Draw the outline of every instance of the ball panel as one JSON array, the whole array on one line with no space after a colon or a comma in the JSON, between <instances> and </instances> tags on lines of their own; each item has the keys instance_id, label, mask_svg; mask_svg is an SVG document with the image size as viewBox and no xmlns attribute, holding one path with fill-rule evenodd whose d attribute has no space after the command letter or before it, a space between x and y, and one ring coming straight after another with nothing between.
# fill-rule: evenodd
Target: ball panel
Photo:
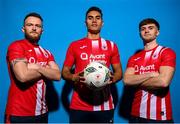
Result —
<instances>
[{"instance_id":1,"label":"ball panel","mask_svg":"<svg viewBox=\"0 0 180 124\"><path fill-rule=\"evenodd\" d=\"M84 70L84 77L86 82L88 86L93 87L100 88L106 86L110 79L110 70L104 65L98 62L93 62L89 64L88 64L86 68Z\"/></svg>"}]
</instances>

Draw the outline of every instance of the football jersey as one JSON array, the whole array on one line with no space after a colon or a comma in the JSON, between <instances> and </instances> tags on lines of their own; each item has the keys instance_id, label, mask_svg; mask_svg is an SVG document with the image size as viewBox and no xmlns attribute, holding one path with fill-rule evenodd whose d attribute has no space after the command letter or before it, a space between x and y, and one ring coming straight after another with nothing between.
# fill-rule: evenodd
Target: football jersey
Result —
<instances>
[{"instance_id":1,"label":"football jersey","mask_svg":"<svg viewBox=\"0 0 180 124\"><path fill-rule=\"evenodd\" d=\"M21 116L34 116L43 114L47 112L48 111L45 98L46 90L46 85L43 79L40 80L36 82L32 82L22 83L20 82L16 79L11 67L10 66L10 62L15 59L22 58L23 58L27 59L28 63L37 63L43 66L47 65L49 61L54 61L54 57L53 56L49 51L42 48L41 46L32 44L28 41L24 39L24 40L15 41L9 46L6 59L7 59L8 66L11 83L8 95L8 99L6 107L6 114L10 115Z\"/></svg>"},{"instance_id":2,"label":"football jersey","mask_svg":"<svg viewBox=\"0 0 180 124\"><path fill-rule=\"evenodd\" d=\"M136 90L134 98L132 105L132 109L131 113L133 116L156 120L171 120L172 118L172 112L170 96L169 87L164 89L152 92L145 90L147 91L140 89L140 88ZM176 63L176 56L175 52L171 49L166 47L158 46L153 49L147 51L143 50L138 53L134 55L129 59L127 67L131 67L135 68L135 74L139 75L151 72L159 72L160 65L161 66L170 66L174 68Z\"/></svg>"},{"instance_id":3,"label":"football jersey","mask_svg":"<svg viewBox=\"0 0 180 124\"><path fill-rule=\"evenodd\" d=\"M77 41L71 43L67 51L66 58L64 64L64 66L73 67L71 66L75 65L75 73L81 72L90 62L97 61L103 63L109 67L110 67L110 64L115 64L120 63L120 58L117 46L111 41L106 40L102 38L96 39L97 40L93 40L86 38L84 38ZM114 108L113 99L111 93L106 100L104 99L98 104L90 103L92 102L91 100L87 101L84 98L86 97L87 99L91 97L94 97L94 95L90 93L88 95L88 89L87 89L83 86L79 86L78 89L73 91L70 107L71 109L80 110L93 111L97 111L110 110ZM97 101L102 98L100 98L98 100L98 95L97 98L95 101ZM109 91L108 89L107 92Z\"/></svg>"}]
</instances>

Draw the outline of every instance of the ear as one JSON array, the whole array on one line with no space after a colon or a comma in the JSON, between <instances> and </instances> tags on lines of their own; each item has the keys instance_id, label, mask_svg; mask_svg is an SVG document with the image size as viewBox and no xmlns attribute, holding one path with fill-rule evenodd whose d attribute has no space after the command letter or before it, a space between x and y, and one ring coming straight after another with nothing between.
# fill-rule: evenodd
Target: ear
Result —
<instances>
[{"instance_id":1,"label":"ear","mask_svg":"<svg viewBox=\"0 0 180 124\"><path fill-rule=\"evenodd\" d=\"M158 36L160 34L160 30L158 30L156 36Z\"/></svg>"},{"instance_id":2,"label":"ear","mask_svg":"<svg viewBox=\"0 0 180 124\"><path fill-rule=\"evenodd\" d=\"M21 30L22 30L23 34L25 32L24 25Z\"/></svg>"},{"instance_id":3,"label":"ear","mask_svg":"<svg viewBox=\"0 0 180 124\"><path fill-rule=\"evenodd\" d=\"M41 33L45 32L44 31L43 27Z\"/></svg>"},{"instance_id":4,"label":"ear","mask_svg":"<svg viewBox=\"0 0 180 124\"><path fill-rule=\"evenodd\" d=\"M87 27L87 21L85 19L84 23Z\"/></svg>"},{"instance_id":5,"label":"ear","mask_svg":"<svg viewBox=\"0 0 180 124\"><path fill-rule=\"evenodd\" d=\"M102 27L104 24L104 20L102 23Z\"/></svg>"}]
</instances>

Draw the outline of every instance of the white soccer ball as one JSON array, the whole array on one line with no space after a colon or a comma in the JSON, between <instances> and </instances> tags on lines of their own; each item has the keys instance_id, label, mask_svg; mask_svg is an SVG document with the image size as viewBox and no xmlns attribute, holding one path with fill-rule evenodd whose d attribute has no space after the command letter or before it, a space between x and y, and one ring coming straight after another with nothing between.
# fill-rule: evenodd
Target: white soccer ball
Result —
<instances>
[{"instance_id":1,"label":"white soccer ball","mask_svg":"<svg viewBox=\"0 0 180 124\"><path fill-rule=\"evenodd\" d=\"M87 84L90 88L99 88L103 87L108 84L108 83L110 80L110 72L109 68L108 68L103 64L102 64L99 62L93 61L95 62L90 62L92 63L88 64L84 70L84 77Z\"/></svg>"}]
</instances>

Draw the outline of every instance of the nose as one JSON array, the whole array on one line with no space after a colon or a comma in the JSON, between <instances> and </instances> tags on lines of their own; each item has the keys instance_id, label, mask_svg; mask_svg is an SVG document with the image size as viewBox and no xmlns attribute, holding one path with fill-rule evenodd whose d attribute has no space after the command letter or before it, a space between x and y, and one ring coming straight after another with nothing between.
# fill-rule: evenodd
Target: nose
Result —
<instances>
[{"instance_id":1,"label":"nose","mask_svg":"<svg viewBox=\"0 0 180 124\"><path fill-rule=\"evenodd\" d=\"M33 28L31 29L35 31L37 28L34 24L32 27Z\"/></svg>"},{"instance_id":2,"label":"nose","mask_svg":"<svg viewBox=\"0 0 180 124\"><path fill-rule=\"evenodd\" d=\"M147 27L145 30L145 33L148 33L149 31L149 29Z\"/></svg>"},{"instance_id":3,"label":"nose","mask_svg":"<svg viewBox=\"0 0 180 124\"><path fill-rule=\"evenodd\" d=\"M96 18L93 18L93 22L96 22L97 21Z\"/></svg>"}]
</instances>

